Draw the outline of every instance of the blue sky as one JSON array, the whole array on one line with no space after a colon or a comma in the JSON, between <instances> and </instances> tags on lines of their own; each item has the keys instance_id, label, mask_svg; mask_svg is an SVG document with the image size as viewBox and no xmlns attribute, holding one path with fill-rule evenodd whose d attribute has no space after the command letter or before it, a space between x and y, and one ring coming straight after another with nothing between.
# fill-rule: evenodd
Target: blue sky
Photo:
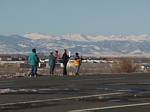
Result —
<instances>
[{"instance_id":1,"label":"blue sky","mask_svg":"<svg viewBox=\"0 0 150 112\"><path fill-rule=\"evenodd\" d=\"M24 34L28 32L38 32L46 34L55 34L59 35L71 33L89 34L94 35L124 35L137 34L135 35L144 34L150 34L150 0L0 0L0 35L14 34L15 33L20 34Z\"/></svg>"}]
</instances>

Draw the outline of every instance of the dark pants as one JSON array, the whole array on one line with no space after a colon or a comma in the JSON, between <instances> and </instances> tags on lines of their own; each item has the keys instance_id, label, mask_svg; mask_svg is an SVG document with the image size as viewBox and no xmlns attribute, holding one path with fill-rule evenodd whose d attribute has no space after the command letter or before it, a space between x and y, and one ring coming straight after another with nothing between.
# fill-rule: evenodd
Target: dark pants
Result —
<instances>
[{"instance_id":1,"label":"dark pants","mask_svg":"<svg viewBox=\"0 0 150 112\"><path fill-rule=\"evenodd\" d=\"M50 65L50 74L54 74L55 64L54 65Z\"/></svg>"},{"instance_id":2,"label":"dark pants","mask_svg":"<svg viewBox=\"0 0 150 112\"><path fill-rule=\"evenodd\" d=\"M67 75L67 63L63 63L63 75Z\"/></svg>"},{"instance_id":3,"label":"dark pants","mask_svg":"<svg viewBox=\"0 0 150 112\"><path fill-rule=\"evenodd\" d=\"M78 75L79 75L80 66L76 66L75 69L75 74Z\"/></svg>"},{"instance_id":4,"label":"dark pants","mask_svg":"<svg viewBox=\"0 0 150 112\"><path fill-rule=\"evenodd\" d=\"M31 68L31 75L33 76L37 76L37 66L36 65L32 65Z\"/></svg>"}]
</instances>

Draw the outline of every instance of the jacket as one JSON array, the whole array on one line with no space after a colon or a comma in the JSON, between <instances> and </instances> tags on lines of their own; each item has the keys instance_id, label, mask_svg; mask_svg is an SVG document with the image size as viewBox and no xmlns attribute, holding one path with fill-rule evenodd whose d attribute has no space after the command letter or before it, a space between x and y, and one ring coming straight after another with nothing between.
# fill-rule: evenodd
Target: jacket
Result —
<instances>
[{"instance_id":1,"label":"jacket","mask_svg":"<svg viewBox=\"0 0 150 112\"><path fill-rule=\"evenodd\" d=\"M63 64L67 64L69 60L69 57L65 52L62 57L62 62Z\"/></svg>"},{"instance_id":2,"label":"jacket","mask_svg":"<svg viewBox=\"0 0 150 112\"><path fill-rule=\"evenodd\" d=\"M80 66L81 65L81 61L82 61L80 57L79 56L75 56L74 65L76 66Z\"/></svg>"},{"instance_id":3,"label":"jacket","mask_svg":"<svg viewBox=\"0 0 150 112\"><path fill-rule=\"evenodd\" d=\"M49 66L51 66L55 65L56 61L56 57L54 55L50 55L49 58Z\"/></svg>"},{"instance_id":4,"label":"jacket","mask_svg":"<svg viewBox=\"0 0 150 112\"><path fill-rule=\"evenodd\" d=\"M36 53L32 52L29 56L28 61L30 65L34 66L38 66L39 62L39 58Z\"/></svg>"}]
</instances>

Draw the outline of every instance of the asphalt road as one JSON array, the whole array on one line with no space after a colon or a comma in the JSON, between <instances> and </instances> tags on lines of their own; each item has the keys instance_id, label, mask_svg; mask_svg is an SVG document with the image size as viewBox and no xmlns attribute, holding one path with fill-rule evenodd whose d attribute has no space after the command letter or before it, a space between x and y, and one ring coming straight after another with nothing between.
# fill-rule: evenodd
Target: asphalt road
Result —
<instances>
[{"instance_id":1,"label":"asphalt road","mask_svg":"<svg viewBox=\"0 0 150 112\"><path fill-rule=\"evenodd\" d=\"M40 76L36 78L32 77L31 78L23 77L16 78L10 79L0 79L0 112L75 112L75 110L82 111L86 109L96 108L100 108L100 110L89 110L92 112L125 112L125 109L127 109L126 112L130 112L133 110L138 110L138 112L148 112L145 110L150 109L150 104L139 106L134 106L129 108L123 107L113 108L112 110L104 109L101 110L101 108L117 106L124 105L129 105L150 103L150 73L141 74L143 73L136 73L134 74L104 74L94 75L74 76ZM142 108L141 110L137 108Z\"/></svg>"}]
</instances>

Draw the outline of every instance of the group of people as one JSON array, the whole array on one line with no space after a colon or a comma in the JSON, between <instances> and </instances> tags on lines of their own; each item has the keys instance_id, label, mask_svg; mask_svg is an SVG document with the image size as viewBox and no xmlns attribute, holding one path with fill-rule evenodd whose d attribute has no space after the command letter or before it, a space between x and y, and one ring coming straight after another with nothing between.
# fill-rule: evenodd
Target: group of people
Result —
<instances>
[{"instance_id":1,"label":"group of people","mask_svg":"<svg viewBox=\"0 0 150 112\"><path fill-rule=\"evenodd\" d=\"M59 57L58 51L56 49L55 53L51 52L50 52L48 64L49 64L49 71L50 75L53 75L54 73L55 66L58 61L58 60L62 60L61 61L63 65L63 75L66 76L67 74L67 64L70 58L68 54L66 49L64 49L64 53L63 53L62 57ZM36 77L37 75L37 69L40 62L40 60L36 52L36 51L35 47L33 50L32 48L32 53L30 53L28 60L29 63L31 67L31 76ZM75 53L74 60L75 71L75 75L79 75L79 72L82 59L79 55L79 53Z\"/></svg>"}]
</instances>

